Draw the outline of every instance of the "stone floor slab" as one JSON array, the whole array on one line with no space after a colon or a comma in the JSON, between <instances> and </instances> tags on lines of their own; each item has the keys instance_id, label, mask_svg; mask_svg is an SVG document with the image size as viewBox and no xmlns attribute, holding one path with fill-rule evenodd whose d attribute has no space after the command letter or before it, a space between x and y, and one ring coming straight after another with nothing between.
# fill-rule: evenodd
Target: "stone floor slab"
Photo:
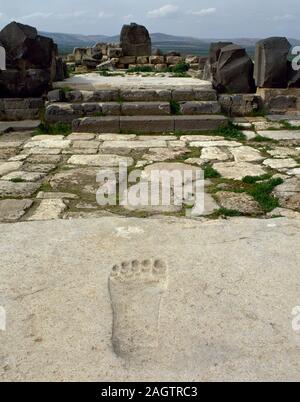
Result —
<instances>
[{"instance_id":1,"label":"stone floor slab","mask_svg":"<svg viewBox=\"0 0 300 402\"><path fill-rule=\"evenodd\" d=\"M212 166L225 178L236 180L241 180L247 176L260 176L265 174L267 172L259 165L253 164L245 162L227 162L221 163L216 163Z\"/></svg>"},{"instance_id":2,"label":"stone floor slab","mask_svg":"<svg viewBox=\"0 0 300 402\"><path fill-rule=\"evenodd\" d=\"M0 303L6 310L9 318L6 331L1 334L0 377L2 381L170 381L170 377L176 381L300 381L300 358L299 335L292 330L293 310L299 303L299 259L300 221L282 218L263 220L238 219L202 222L184 219L126 219L111 217L83 220L18 223L0 226L0 276L1 288ZM158 324L154 332L158 344L149 351L145 341L140 357L128 353L122 358L115 353L112 345L113 327L112 300L108 285L113 266L128 261L155 261L161 258L168 266L160 308L152 307L145 301L152 288L137 286L143 297L136 299L129 297L127 307L143 317L158 317ZM129 330L135 325L133 320L126 325ZM140 329L142 337L146 332L144 327Z\"/></svg>"}]
</instances>

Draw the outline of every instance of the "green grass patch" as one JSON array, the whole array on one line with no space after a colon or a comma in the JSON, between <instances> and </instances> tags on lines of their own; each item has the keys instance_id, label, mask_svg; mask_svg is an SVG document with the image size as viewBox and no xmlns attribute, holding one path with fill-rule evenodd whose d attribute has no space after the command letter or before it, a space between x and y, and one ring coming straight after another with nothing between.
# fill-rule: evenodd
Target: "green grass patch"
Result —
<instances>
[{"instance_id":1,"label":"green grass patch","mask_svg":"<svg viewBox=\"0 0 300 402\"><path fill-rule=\"evenodd\" d=\"M45 181L45 183L44 181L38 191L41 192L53 192L53 190L49 182Z\"/></svg>"},{"instance_id":2,"label":"green grass patch","mask_svg":"<svg viewBox=\"0 0 300 402\"><path fill-rule=\"evenodd\" d=\"M218 129L214 132L216 136L217 135L222 136L226 138L229 138L237 140L246 140L246 136L240 131L240 129L230 122L229 122L228 126L223 126Z\"/></svg>"},{"instance_id":3,"label":"green grass patch","mask_svg":"<svg viewBox=\"0 0 300 402\"><path fill-rule=\"evenodd\" d=\"M270 138L258 135L256 137L251 140L251 142L259 142L257 143L264 142L271 142L278 143L278 141Z\"/></svg>"},{"instance_id":4,"label":"green grass patch","mask_svg":"<svg viewBox=\"0 0 300 402\"><path fill-rule=\"evenodd\" d=\"M266 174L266 175L251 177L247 176L241 181L237 180L223 179L225 178L218 179L209 187L209 191L212 195L220 191L225 191L239 193L246 193L254 198L258 203L262 209L265 213L269 212L278 207L279 207L279 202L277 198L272 195L272 193L275 187L283 183L283 180L280 178L271 178L271 174ZM223 183L227 185L223 190L218 186ZM263 182L259 181L266 180Z\"/></svg>"},{"instance_id":5,"label":"green grass patch","mask_svg":"<svg viewBox=\"0 0 300 402\"><path fill-rule=\"evenodd\" d=\"M180 115L181 113L181 107L179 102L174 100L171 100L170 103L171 114L174 115Z\"/></svg>"},{"instance_id":6,"label":"green grass patch","mask_svg":"<svg viewBox=\"0 0 300 402\"><path fill-rule=\"evenodd\" d=\"M204 173L204 177L205 179L214 178L218 178L222 176L209 164L205 166L204 167L203 169Z\"/></svg>"},{"instance_id":7,"label":"green grass patch","mask_svg":"<svg viewBox=\"0 0 300 402\"><path fill-rule=\"evenodd\" d=\"M175 74L186 74L188 71L190 67L189 64L183 61L174 66L169 68L170 72L174 73Z\"/></svg>"},{"instance_id":8,"label":"green grass patch","mask_svg":"<svg viewBox=\"0 0 300 402\"><path fill-rule=\"evenodd\" d=\"M264 174L266 175L256 176L247 176L242 179L243 183L248 184L254 184L258 182L259 181L268 180L273 176L270 174Z\"/></svg>"},{"instance_id":9,"label":"green grass patch","mask_svg":"<svg viewBox=\"0 0 300 402\"><path fill-rule=\"evenodd\" d=\"M264 108L259 108L261 109L254 110L249 114L246 116L251 117L265 117L267 114L267 110Z\"/></svg>"},{"instance_id":10,"label":"green grass patch","mask_svg":"<svg viewBox=\"0 0 300 402\"><path fill-rule=\"evenodd\" d=\"M287 129L288 130L300 130L300 122L299 120L299 125L297 126L292 125L286 121L283 121L285 120L279 122L282 124L283 128Z\"/></svg>"},{"instance_id":11,"label":"green grass patch","mask_svg":"<svg viewBox=\"0 0 300 402\"><path fill-rule=\"evenodd\" d=\"M102 112L95 112L91 115L94 117L103 117L106 115Z\"/></svg>"},{"instance_id":12,"label":"green grass patch","mask_svg":"<svg viewBox=\"0 0 300 402\"><path fill-rule=\"evenodd\" d=\"M25 180L19 177L16 177L9 180L10 181L14 183L20 183L25 182Z\"/></svg>"},{"instance_id":13,"label":"green grass patch","mask_svg":"<svg viewBox=\"0 0 300 402\"><path fill-rule=\"evenodd\" d=\"M71 124L65 123L60 123L52 124L41 123L39 127L34 131L33 136L37 135L41 135L45 134L50 135L62 135L66 136L72 133L72 129Z\"/></svg>"},{"instance_id":14,"label":"green grass patch","mask_svg":"<svg viewBox=\"0 0 300 402\"><path fill-rule=\"evenodd\" d=\"M127 71L127 73L148 73L155 72L155 68L150 66L138 66L130 68Z\"/></svg>"},{"instance_id":15,"label":"green grass patch","mask_svg":"<svg viewBox=\"0 0 300 402\"><path fill-rule=\"evenodd\" d=\"M66 94L69 92L73 91L73 89L67 86L63 86L65 87L59 88Z\"/></svg>"},{"instance_id":16,"label":"green grass patch","mask_svg":"<svg viewBox=\"0 0 300 402\"><path fill-rule=\"evenodd\" d=\"M261 207L265 212L269 212L278 207L279 207L279 203L278 199L271 194L275 187L283 183L283 180L280 178L274 178L262 183L256 183L253 188L247 191L249 195L250 195L259 203Z\"/></svg>"},{"instance_id":17,"label":"green grass patch","mask_svg":"<svg viewBox=\"0 0 300 402\"><path fill-rule=\"evenodd\" d=\"M217 211L217 212L219 216L234 217L238 216L242 216L243 214L240 212L239 211L225 208L222 208Z\"/></svg>"}]
</instances>

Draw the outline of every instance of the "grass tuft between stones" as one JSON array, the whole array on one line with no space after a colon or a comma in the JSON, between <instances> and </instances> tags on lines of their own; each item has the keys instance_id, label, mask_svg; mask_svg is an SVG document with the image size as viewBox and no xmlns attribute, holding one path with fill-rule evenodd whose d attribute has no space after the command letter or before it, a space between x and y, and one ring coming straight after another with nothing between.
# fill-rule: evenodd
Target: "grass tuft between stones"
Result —
<instances>
[{"instance_id":1,"label":"grass tuft between stones","mask_svg":"<svg viewBox=\"0 0 300 402\"><path fill-rule=\"evenodd\" d=\"M52 124L41 123L38 128L34 131L33 136L38 135L48 134L49 135L62 135L66 136L72 133L72 129L71 124L58 122L60 123Z\"/></svg>"},{"instance_id":2,"label":"grass tuft between stones","mask_svg":"<svg viewBox=\"0 0 300 402\"><path fill-rule=\"evenodd\" d=\"M215 133L217 135L222 136L226 138L229 138L237 140L246 140L246 136L234 125L230 122L229 123L227 126L223 126L216 130Z\"/></svg>"},{"instance_id":3,"label":"grass tuft between stones","mask_svg":"<svg viewBox=\"0 0 300 402\"><path fill-rule=\"evenodd\" d=\"M214 178L218 178L222 176L211 166L213 165L207 164L209 165L205 165L203 169L204 173L204 177L205 179Z\"/></svg>"}]
</instances>

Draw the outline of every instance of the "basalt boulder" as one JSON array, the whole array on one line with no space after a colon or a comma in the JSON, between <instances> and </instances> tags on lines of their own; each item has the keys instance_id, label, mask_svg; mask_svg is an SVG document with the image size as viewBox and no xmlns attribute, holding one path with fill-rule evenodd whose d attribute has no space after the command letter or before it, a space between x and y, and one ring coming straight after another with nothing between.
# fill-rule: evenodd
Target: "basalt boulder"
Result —
<instances>
[{"instance_id":1,"label":"basalt boulder","mask_svg":"<svg viewBox=\"0 0 300 402\"><path fill-rule=\"evenodd\" d=\"M6 53L6 64L7 70L0 73L0 97L6 96L9 97L16 97L20 96L27 97L41 96L51 87L51 83L57 78L61 78L65 77L65 69L61 59L57 57L58 52L57 47L51 38L38 35L37 30L33 27L15 22L10 22L0 33L0 41L5 49Z\"/></svg>"},{"instance_id":2,"label":"basalt boulder","mask_svg":"<svg viewBox=\"0 0 300 402\"><path fill-rule=\"evenodd\" d=\"M133 56L137 57L142 56L150 56L152 51L152 47L151 40L148 30L143 26L133 23L129 25L124 25L122 29L120 38L121 46L123 52L123 56Z\"/></svg>"},{"instance_id":3,"label":"basalt boulder","mask_svg":"<svg viewBox=\"0 0 300 402\"><path fill-rule=\"evenodd\" d=\"M286 88L288 79L288 65L287 60L291 45L285 37L272 37L260 41L256 44L254 77L257 86L263 88Z\"/></svg>"},{"instance_id":4,"label":"basalt boulder","mask_svg":"<svg viewBox=\"0 0 300 402\"><path fill-rule=\"evenodd\" d=\"M221 93L251 93L255 92L255 85L253 75L254 66L252 61L245 49L237 45L232 44L224 47L221 49L216 66L216 70L213 75L213 86Z\"/></svg>"},{"instance_id":5,"label":"basalt boulder","mask_svg":"<svg viewBox=\"0 0 300 402\"><path fill-rule=\"evenodd\" d=\"M205 80L209 80L209 81L213 80L216 75L217 71L217 63L220 55L221 49L229 45L234 44L231 42L212 42L210 46L209 52L209 56L206 61L204 66L203 67L203 79Z\"/></svg>"}]
</instances>

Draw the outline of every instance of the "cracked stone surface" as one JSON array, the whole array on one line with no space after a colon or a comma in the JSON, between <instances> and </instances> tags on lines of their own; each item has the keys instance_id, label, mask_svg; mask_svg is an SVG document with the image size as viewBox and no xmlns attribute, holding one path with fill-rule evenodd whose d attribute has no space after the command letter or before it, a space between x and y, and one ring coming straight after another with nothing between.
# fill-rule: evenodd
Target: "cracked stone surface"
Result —
<instances>
[{"instance_id":1,"label":"cracked stone surface","mask_svg":"<svg viewBox=\"0 0 300 402\"><path fill-rule=\"evenodd\" d=\"M240 146L242 147L230 148L229 149L229 150L233 156L235 161L238 162L254 162L261 161L266 158L264 158L259 151L249 146Z\"/></svg>"},{"instance_id":2,"label":"cracked stone surface","mask_svg":"<svg viewBox=\"0 0 300 402\"><path fill-rule=\"evenodd\" d=\"M287 159L266 159L263 163L264 165L269 167L273 169L278 169L278 170L282 169L293 168L297 166L298 166L298 164L294 159L290 158L285 158Z\"/></svg>"},{"instance_id":3,"label":"cracked stone surface","mask_svg":"<svg viewBox=\"0 0 300 402\"><path fill-rule=\"evenodd\" d=\"M23 200L15 199L7 199L5 200L0 200L0 222L13 222L19 220L32 205L33 201L29 199L21 199Z\"/></svg>"},{"instance_id":4,"label":"cracked stone surface","mask_svg":"<svg viewBox=\"0 0 300 402\"><path fill-rule=\"evenodd\" d=\"M14 180L18 179L25 182L35 182L42 179L46 174L45 173L41 173L22 171L15 171L1 177L2 180L6 180L11 181L9 180Z\"/></svg>"},{"instance_id":5,"label":"cracked stone surface","mask_svg":"<svg viewBox=\"0 0 300 402\"><path fill-rule=\"evenodd\" d=\"M260 165L248 163L249 162L225 162L223 163L216 163L213 165L214 169L218 172L224 177L229 179L240 180L247 176L260 176L265 174L267 172Z\"/></svg>"},{"instance_id":6,"label":"cracked stone surface","mask_svg":"<svg viewBox=\"0 0 300 402\"><path fill-rule=\"evenodd\" d=\"M93 166L106 167L115 167L119 166L119 163L126 163L128 167L129 166L132 166L134 162L132 158L128 157L124 157L116 155L80 155L74 155L68 160L68 164L75 165Z\"/></svg>"},{"instance_id":7,"label":"cracked stone surface","mask_svg":"<svg viewBox=\"0 0 300 402\"><path fill-rule=\"evenodd\" d=\"M226 161L230 158L230 154L224 151L217 147L207 147L202 150L200 159L210 161L216 161L214 160L222 161Z\"/></svg>"},{"instance_id":8,"label":"cracked stone surface","mask_svg":"<svg viewBox=\"0 0 300 402\"><path fill-rule=\"evenodd\" d=\"M216 193L216 197L220 205L224 208L230 210L237 211L245 215L258 214L263 213L258 203L249 195L245 193L235 193L227 191L224 191Z\"/></svg>"},{"instance_id":9,"label":"cracked stone surface","mask_svg":"<svg viewBox=\"0 0 300 402\"><path fill-rule=\"evenodd\" d=\"M274 193L279 199L281 207L288 208L300 211L300 179L295 177L296 178L291 178L286 180L283 184L280 185L275 188Z\"/></svg>"},{"instance_id":10,"label":"cracked stone surface","mask_svg":"<svg viewBox=\"0 0 300 402\"><path fill-rule=\"evenodd\" d=\"M62 199L43 199L40 203L40 204L30 217L29 216L28 221L43 220L52 220L60 218L61 214L63 213L66 208L66 205Z\"/></svg>"}]
</instances>

